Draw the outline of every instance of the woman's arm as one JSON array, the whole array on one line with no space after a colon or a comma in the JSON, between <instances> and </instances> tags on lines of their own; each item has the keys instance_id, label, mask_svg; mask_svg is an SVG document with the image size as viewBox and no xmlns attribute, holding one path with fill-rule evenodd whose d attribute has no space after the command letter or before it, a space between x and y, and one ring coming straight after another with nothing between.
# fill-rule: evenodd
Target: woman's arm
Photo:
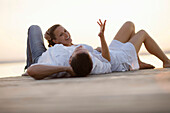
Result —
<instances>
[{"instance_id":1,"label":"woman's arm","mask_svg":"<svg viewBox=\"0 0 170 113\"><path fill-rule=\"evenodd\" d=\"M103 24L99 18L99 22L96 23L98 23L100 27L100 31L98 35L100 38L101 43L101 47L102 51L101 49L102 55L102 56L110 62L110 55L109 50L107 44L105 40L104 33L105 29L106 19Z\"/></svg>"},{"instance_id":2,"label":"woman's arm","mask_svg":"<svg viewBox=\"0 0 170 113\"><path fill-rule=\"evenodd\" d=\"M27 69L27 71L28 75L32 77L37 80L43 79L53 74L55 74L59 72L64 72L65 71L69 73L73 76L74 76L74 73L71 67L61 66L55 66L41 65L34 65L30 67Z\"/></svg>"}]
</instances>

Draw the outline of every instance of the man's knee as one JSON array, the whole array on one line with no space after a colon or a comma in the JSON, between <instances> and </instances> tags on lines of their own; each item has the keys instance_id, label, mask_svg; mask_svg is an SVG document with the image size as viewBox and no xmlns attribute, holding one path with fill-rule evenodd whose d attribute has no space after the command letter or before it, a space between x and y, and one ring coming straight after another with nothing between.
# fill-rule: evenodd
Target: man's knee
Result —
<instances>
[{"instance_id":1,"label":"man's knee","mask_svg":"<svg viewBox=\"0 0 170 113\"><path fill-rule=\"evenodd\" d=\"M29 30L36 30L41 28L37 25L31 25L29 28Z\"/></svg>"},{"instance_id":2,"label":"man's knee","mask_svg":"<svg viewBox=\"0 0 170 113\"><path fill-rule=\"evenodd\" d=\"M28 35L42 35L42 33L41 28L37 25L31 25L28 30Z\"/></svg>"}]
</instances>

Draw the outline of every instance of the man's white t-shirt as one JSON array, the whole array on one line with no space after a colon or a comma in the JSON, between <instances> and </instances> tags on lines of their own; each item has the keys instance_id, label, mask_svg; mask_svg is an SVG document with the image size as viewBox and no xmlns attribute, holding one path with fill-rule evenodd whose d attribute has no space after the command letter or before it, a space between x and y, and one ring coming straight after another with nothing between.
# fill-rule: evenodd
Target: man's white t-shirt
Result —
<instances>
[{"instance_id":1,"label":"man's white t-shirt","mask_svg":"<svg viewBox=\"0 0 170 113\"><path fill-rule=\"evenodd\" d=\"M92 70L90 74L97 74L110 73L111 71L111 65L109 61L102 57L101 53L98 52L92 48L92 47L85 44L74 45L70 46L65 46L62 44L56 44L52 47L51 47L45 52L41 55L38 61L39 62L33 65L35 65L39 64L46 65L63 66L70 66L69 61L70 57L76 48L81 45L86 49L88 50L91 57L92 58L93 66Z\"/></svg>"}]
</instances>

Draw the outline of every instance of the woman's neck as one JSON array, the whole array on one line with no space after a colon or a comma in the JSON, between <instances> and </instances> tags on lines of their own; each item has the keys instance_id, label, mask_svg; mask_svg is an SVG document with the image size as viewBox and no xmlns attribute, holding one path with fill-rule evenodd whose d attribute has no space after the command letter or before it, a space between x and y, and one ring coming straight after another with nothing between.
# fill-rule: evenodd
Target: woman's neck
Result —
<instances>
[{"instance_id":1,"label":"woman's neck","mask_svg":"<svg viewBox=\"0 0 170 113\"><path fill-rule=\"evenodd\" d=\"M62 44L65 46L70 46L75 45L71 43L67 45Z\"/></svg>"}]
</instances>

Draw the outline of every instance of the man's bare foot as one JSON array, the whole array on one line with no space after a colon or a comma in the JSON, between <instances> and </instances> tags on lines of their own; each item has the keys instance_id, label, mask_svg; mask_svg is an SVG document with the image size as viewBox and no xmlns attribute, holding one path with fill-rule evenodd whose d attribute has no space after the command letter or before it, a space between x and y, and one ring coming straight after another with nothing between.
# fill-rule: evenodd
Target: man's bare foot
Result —
<instances>
[{"instance_id":1,"label":"man's bare foot","mask_svg":"<svg viewBox=\"0 0 170 113\"><path fill-rule=\"evenodd\" d=\"M142 62L139 63L140 69L154 69L155 67L153 65Z\"/></svg>"},{"instance_id":2,"label":"man's bare foot","mask_svg":"<svg viewBox=\"0 0 170 113\"><path fill-rule=\"evenodd\" d=\"M170 60L166 61L168 62L163 63L163 68L170 68Z\"/></svg>"}]
</instances>

